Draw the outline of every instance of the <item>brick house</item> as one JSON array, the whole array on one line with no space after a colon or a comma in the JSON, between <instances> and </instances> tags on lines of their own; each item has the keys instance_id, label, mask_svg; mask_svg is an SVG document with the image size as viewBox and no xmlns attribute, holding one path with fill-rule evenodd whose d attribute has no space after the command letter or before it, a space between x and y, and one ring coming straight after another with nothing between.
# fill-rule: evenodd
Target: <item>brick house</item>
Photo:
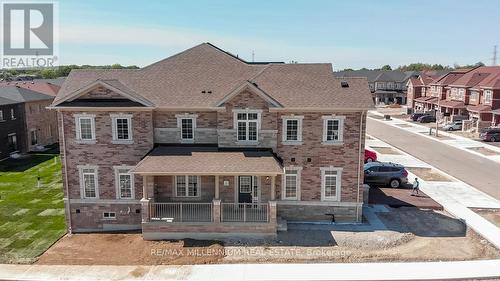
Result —
<instances>
[{"instance_id":1,"label":"brick house","mask_svg":"<svg viewBox=\"0 0 500 281\"><path fill-rule=\"evenodd\" d=\"M278 220L331 220L330 212L340 221L357 221L361 220L364 145L366 111L373 107L366 78L334 78L331 64L248 63L208 43L204 43L138 70L73 70L68 77L51 107L58 111L67 224L72 232L142 229L144 239L185 238L215 238L229 236L276 235Z\"/></svg>"},{"instance_id":2,"label":"brick house","mask_svg":"<svg viewBox=\"0 0 500 281\"><path fill-rule=\"evenodd\" d=\"M58 142L57 118L57 114L53 111L46 109L54 100L55 94L49 95L16 85L6 84L0 84L0 159L8 158L13 152L23 153L36 150L41 146L51 145Z\"/></svg>"},{"instance_id":3,"label":"brick house","mask_svg":"<svg viewBox=\"0 0 500 281\"><path fill-rule=\"evenodd\" d=\"M408 82L409 92L409 98L413 111L419 112L426 111L431 111L437 109L441 113L447 113L451 116L443 119L448 120L453 120L459 116L468 119L465 123L468 124L464 129L492 126L498 126L500 123L499 117L500 113L500 67L494 66L483 66L472 69L462 69L454 70L437 78L429 83L424 82L420 76L419 79L412 79Z\"/></svg>"}]
</instances>

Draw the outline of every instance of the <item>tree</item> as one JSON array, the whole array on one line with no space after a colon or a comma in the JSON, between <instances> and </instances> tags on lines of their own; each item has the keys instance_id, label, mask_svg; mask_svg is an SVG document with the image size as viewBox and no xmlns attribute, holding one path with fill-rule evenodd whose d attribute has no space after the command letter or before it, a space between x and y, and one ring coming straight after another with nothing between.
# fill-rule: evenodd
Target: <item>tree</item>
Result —
<instances>
[{"instance_id":1,"label":"tree","mask_svg":"<svg viewBox=\"0 0 500 281\"><path fill-rule=\"evenodd\" d=\"M387 71L392 70L391 66L389 65L385 65L380 69L383 70L389 70Z\"/></svg>"}]
</instances>

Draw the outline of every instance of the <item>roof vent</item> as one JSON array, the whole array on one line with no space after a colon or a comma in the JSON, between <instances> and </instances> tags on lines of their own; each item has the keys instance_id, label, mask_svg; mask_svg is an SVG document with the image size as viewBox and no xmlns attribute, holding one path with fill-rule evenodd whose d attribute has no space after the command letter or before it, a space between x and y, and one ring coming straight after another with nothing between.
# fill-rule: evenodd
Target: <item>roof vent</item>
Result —
<instances>
[{"instance_id":1,"label":"roof vent","mask_svg":"<svg viewBox=\"0 0 500 281\"><path fill-rule=\"evenodd\" d=\"M201 93L205 94L207 92L204 90L202 90Z\"/></svg>"},{"instance_id":2,"label":"roof vent","mask_svg":"<svg viewBox=\"0 0 500 281\"><path fill-rule=\"evenodd\" d=\"M349 86L348 82L344 81L341 81L341 87L344 88L349 88Z\"/></svg>"},{"instance_id":3,"label":"roof vent","mask_svg":"<svg viewBox=\"0 0 500 281\"><path fill-rule=\"evenodd\" d=\"M209 94L210 94L213 92L211 91L206 92Z\"/></svg>"},{"instance_id":4,"label":"roof vent","mask_svg":"<svg viewBox=\"0 0 500 281\"><path fill-rule=\"evenodd\" d=\"M253 85L258 88L258 84L254 82L252 82Z\"/></svg>"}]
</instances>

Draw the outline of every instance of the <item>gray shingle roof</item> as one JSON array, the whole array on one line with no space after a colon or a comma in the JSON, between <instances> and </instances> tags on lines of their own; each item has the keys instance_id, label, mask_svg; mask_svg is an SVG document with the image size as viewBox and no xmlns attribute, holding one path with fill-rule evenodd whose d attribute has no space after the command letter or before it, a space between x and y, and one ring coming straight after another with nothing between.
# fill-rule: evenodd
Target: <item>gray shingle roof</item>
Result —
<instances>
[{"instance_id":1,"label":"gray shingle roof","mask_svg":"<svg viewBox=\"0 0 500 281\"><path fill-rule=\"evenodd\" d=\"M0 104L12 104L26 102L45 100L52 100L54 97L37 92L19 87L13 86L5 86L0 88L0 97L3 100L0 100Z\"/></svg>"},{"instance_id":2,"label":"gray shingle roof","mask_svg":"<svg viewBox=\"0 0 500 281\"><path fill-rule=\"evenodd\" d=\"M156 107L181 108L208 108L213 107L228 94L249 81L257 84L258 88L285 107L316 108L350 108L369 109L373 107L373 103L366 78L334 78L331 64L285 64L279 63L257 64L247 63L207 43L204 43L180 53L138 70L73 70L67 78L55 100L54 104L78 90L98 80L116 80L122 85L153 103ZM344 80L348 81L350 88L342 88L339 83Z\"/></svg>"}]
</instances>

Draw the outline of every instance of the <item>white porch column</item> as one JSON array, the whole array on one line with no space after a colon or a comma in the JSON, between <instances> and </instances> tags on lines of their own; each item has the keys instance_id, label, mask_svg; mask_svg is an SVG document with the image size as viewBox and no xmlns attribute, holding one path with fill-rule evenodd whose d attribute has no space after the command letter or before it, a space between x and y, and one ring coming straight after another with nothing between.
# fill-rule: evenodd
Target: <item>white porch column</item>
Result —
<instances>
[{"instance_id":1,"label":"white porch column","mask_svg":"<svg viewBox=\"0 0 500 281\"><path fill-rule=\"evenodd\" d=\"M217 174L215 177L215 199L218 200L220 199L219 194L220 193L219 190L219 177Z\"/></svg>"},{"instance_id":2,"label":"white porch column","mask_svg":"<svg viewBox=\"0 0 500 281\"><path fill-rule=\"evenodd\" d=\"M275 198L275 180L276 176L272 175L274 176L271 176L271 200L273 200L274 202Z\"/></svg>"},{"instance_id":3,"label":"white porch column","mask_svg":"<svg viewBox=\"0 0 500 281\"><path fill-rule=\"evenodd\" d=\"M147 182L149 179L149 177L147 176L143 176L143 198L147 199L148 197Z\"/></svg>"}]
</instances>

